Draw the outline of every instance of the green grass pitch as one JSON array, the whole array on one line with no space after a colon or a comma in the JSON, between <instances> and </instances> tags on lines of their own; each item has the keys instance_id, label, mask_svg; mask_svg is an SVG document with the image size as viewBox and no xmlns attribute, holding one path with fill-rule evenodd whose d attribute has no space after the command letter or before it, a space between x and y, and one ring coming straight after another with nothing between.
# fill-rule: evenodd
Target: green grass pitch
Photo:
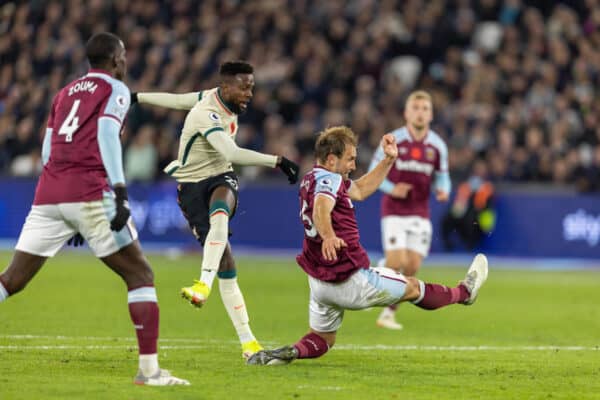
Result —
<instances>
[{"instance_id":1,"label":"green grass pitch","mask_svg":"<svg viewBox=\"0 0 600 400\"><path fill-rule=\"evenodd\" d=\"M200 255L188 255L175 259L148 255L155 271L161 312L160 362L163 367L191 381L192 386L163 388L136 387L131 381L138 367L134 333L126 307L126 292L122 281L88 253L63 253L48 262L24 292L0 305L0 400L13 399L443 399L600 399L600 271L543 271L495 269L492 264L489 277L476 304L470 307L454 306L436 311L425 311L406 303L399 308L399 318L406 328L398 333L375 327L378 310L347 312L336 346L320 360L301 360L284 367L245 366L234 331L220 300L216 282L209 303L201 311L190 307L179 296L179 289L199 275ZM293 260L242 258L238 260L239 281L246 299L254 332L267 347L293 343L307 331L307 280ZM420 278L452 285L464 276L465 269L423 267ZM12 254L1 252L0 267L7 265Z\"/></svg>"}]
</instances>

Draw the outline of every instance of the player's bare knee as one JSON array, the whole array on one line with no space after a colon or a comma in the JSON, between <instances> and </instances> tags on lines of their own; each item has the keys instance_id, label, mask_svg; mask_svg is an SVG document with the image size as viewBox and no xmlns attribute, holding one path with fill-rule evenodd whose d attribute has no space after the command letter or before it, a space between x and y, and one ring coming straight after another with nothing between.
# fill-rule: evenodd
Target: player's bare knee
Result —
<instances>
[{"instance_id":1,"label":"player's bare knee","mask_svg":"<svg viewBox=\"0 0 600 400\"><path fill-rule=\"evenodd\" d=\"M11 295L13 295L23 290L27 286L28 281L14 276L8 272L4 272L6 273L0 274L0 281L4 287L7 292Z\"/></svg>"},{"instance_id":2,"label":"player's bare knee","mask_svg":"<svg viewBox=\"0 0 600 400\"><path fill-rule=\"evenodd\" d=\"M402 271L402 273L406 276L411 277L417 274L418 270L419 270L420 266L419 264L412 262L408 262L405 266Z\"/></svg>"},{"instance_id":3,"label":"player's bare knee","mask_svg":"<svg viewBox=\"0 0 600 400\"><path fill-rule=\"evenodd\" d=\"M386 267L394 270L401 273L403 269L403 266L401 262L393 261L388 261L390 262L386 262Z\"/></svg>"},{"instance_id":4,"label":"player's bare knee","mask_svg":"<svg viewBox=\"0 0 600 400\"><path fill-rule=\"evenodd\" d=\"M12 295L18 291L14 286L14 283L9 274L5 272L5 273L0 274L0 282L8 293Z\"/></svg>"},{"instance_id":5,"label":"player's bare knee","mask_svg":"<svg viewBox=\"0 0 600 400\"><path fill-rule=\"evenodd\" d=\"M132 265L132 268L127 268L122 275L122 276L128 287L132 288L133 287L148 286L153 285L154 281L154 273L149 264L144 258L136 261L135 265Z\"/></svg>"},{"instance_id":6,"label":"player's bare knee","mask_svg":"<svg viewBox=\"0 0 600 400\"><path fill-rule=\"evenodd\" d=\"M148 262L144 260L143 263L140 263L139 274L139 279L145 283L143 284L153 284L154 280L154 273Z\"/></svg>"},{"instance_id":7,"label":"player's bare knee","mask_svg":"<svg viewBox=\"0 0 600 400\"><path fill-rule=\"evenodd\" d=\"M223 255L220 261L219 268L219 272L234 270L236 269L235 261L231 253L231 252L226 251Z\"/></svg>"},{"instance_id":8,"label":"player's bare knee","mask_svg":"<svg viewBox=\"0 0 600 400\"><path fill-rule=\"evenodd\" d=\"M405 266L405 264L404 260L400 257L389 257L387 258L386 259L386 267L390 268L398 272L402 273L403 270Z\"/></svg>"},{"instance_id":9,"label":"player's bare knee","mask_svg":"<svg viewBox=\"0 0 600 400\"><path fill-rule=\"evenodd\" d=\"M406 277L407 281L404 296L402 297L402 301L410 301L418 299L420 295L420 287L419 280L413 277Z\"/></svg>"}]
</instances>

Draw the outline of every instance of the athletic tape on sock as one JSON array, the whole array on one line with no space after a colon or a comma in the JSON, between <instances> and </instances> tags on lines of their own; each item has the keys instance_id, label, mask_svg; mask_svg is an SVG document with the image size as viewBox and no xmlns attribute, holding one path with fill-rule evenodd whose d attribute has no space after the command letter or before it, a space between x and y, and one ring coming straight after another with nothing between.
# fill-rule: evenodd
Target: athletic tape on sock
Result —
<instances>
[{"instance_id":1,"label":"athletic tape on sock","mask_svg":"<svg viewBox=\"0 0 600 400\"><path fill-rule=\"evenodd\" d=\"M142 288L135 289L128 292L128 303L147 302L157 302L157 298L156 291L154 287L140 287Z\"/></svg>"},{"instance_id":2,"label":"athletic tape on sock","mask_svg":"<svg viewBox=\"0 0 600 400\"><path fill-rule=\"evenodd\" d=\"M211 216L219 212L223 212L229 216L230 212L230 211L229 207L225 201L221 200L216 200L210 205L209 214Z\"/></svg>"},{"instance_id":3,"label":"athletic tape on sock","mask_svg":"<svg viewBox=\"0 0 600 400\"><path fill-rule=\"evenodd\" d=\"M217 275L219 279L232 279L236 277L237 276L237 272L234 268L233 270L221 271L218 272Z\"/></svg>"}]
</instances>

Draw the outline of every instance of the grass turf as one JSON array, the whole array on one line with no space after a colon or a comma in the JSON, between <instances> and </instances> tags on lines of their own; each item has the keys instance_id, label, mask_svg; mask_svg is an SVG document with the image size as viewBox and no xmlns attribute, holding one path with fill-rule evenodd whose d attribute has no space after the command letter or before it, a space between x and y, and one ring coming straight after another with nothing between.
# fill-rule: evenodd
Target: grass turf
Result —
<instances>
[{"instance_id":1,"label":"grass turf","mask_svg":"<svg viewBox=\"0 0 600 400\"><path fill-rule=\"evenodd\" d=\"M192 382L190 387L148 388L131 384L137 365L136 344L126 305L126 290L119 278L87 253L63 253L48 262L24 292L0 305L0 399L174 399L444 399L448 398L531 399L600 399L600 271L557 271L495 270L493 265L477 303L471 307L455 306L435 311L425 311L406 303L399 308L399 318L406 328L402 331L389 331L374 327L379 310L347 312L334 349L318 360L300 360L285 367L252 367L244 365L235 333L219 298L217 283L207 306L197 311L179 298L179 289L199 274L199 255L171 259L149 255L155 274L161 310L160 364ZM308 291L305 275L291 260L238 259L239 279L249 310L254 334L268 347L292 343L306 332ZM465 269L425 267L420 274L421 279L453 285L464 276ZM7 265L12 254L0 252L0 265Z\"/></svg>"}]
</instances>

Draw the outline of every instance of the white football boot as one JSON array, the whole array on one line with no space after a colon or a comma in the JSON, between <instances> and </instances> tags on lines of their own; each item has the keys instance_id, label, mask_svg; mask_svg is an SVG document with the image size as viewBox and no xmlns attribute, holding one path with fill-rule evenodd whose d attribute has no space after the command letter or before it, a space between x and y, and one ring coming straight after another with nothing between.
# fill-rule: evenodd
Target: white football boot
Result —
<instances>
[{"instance_id":1,"label":"white football boot","mask_svg":"<svg viewBox=\"0 0 600 400\"><path fill-rule=\"evenodd\" d=\"M148 377L143 375L141 370L138 371L138 373L134 379L134 384L138 385L157 386L187 385L190 385L189 381L171 375L169 371L164 369L160 369L153 375Z\"/></svg>"},{"instance_id":2,"label":"white football boot","mask_svg":"<svg viewBox=\"0 0 600 400\"><path fill-rule=\"evenodd\" d=\"M459 283L466 287L470 295L462 304L469 305L474 303L478 295L479 290L488 277L488 262L486 256L480 253L476 255L471 264L464 279Z\"/></svg>"}]
</instances>

